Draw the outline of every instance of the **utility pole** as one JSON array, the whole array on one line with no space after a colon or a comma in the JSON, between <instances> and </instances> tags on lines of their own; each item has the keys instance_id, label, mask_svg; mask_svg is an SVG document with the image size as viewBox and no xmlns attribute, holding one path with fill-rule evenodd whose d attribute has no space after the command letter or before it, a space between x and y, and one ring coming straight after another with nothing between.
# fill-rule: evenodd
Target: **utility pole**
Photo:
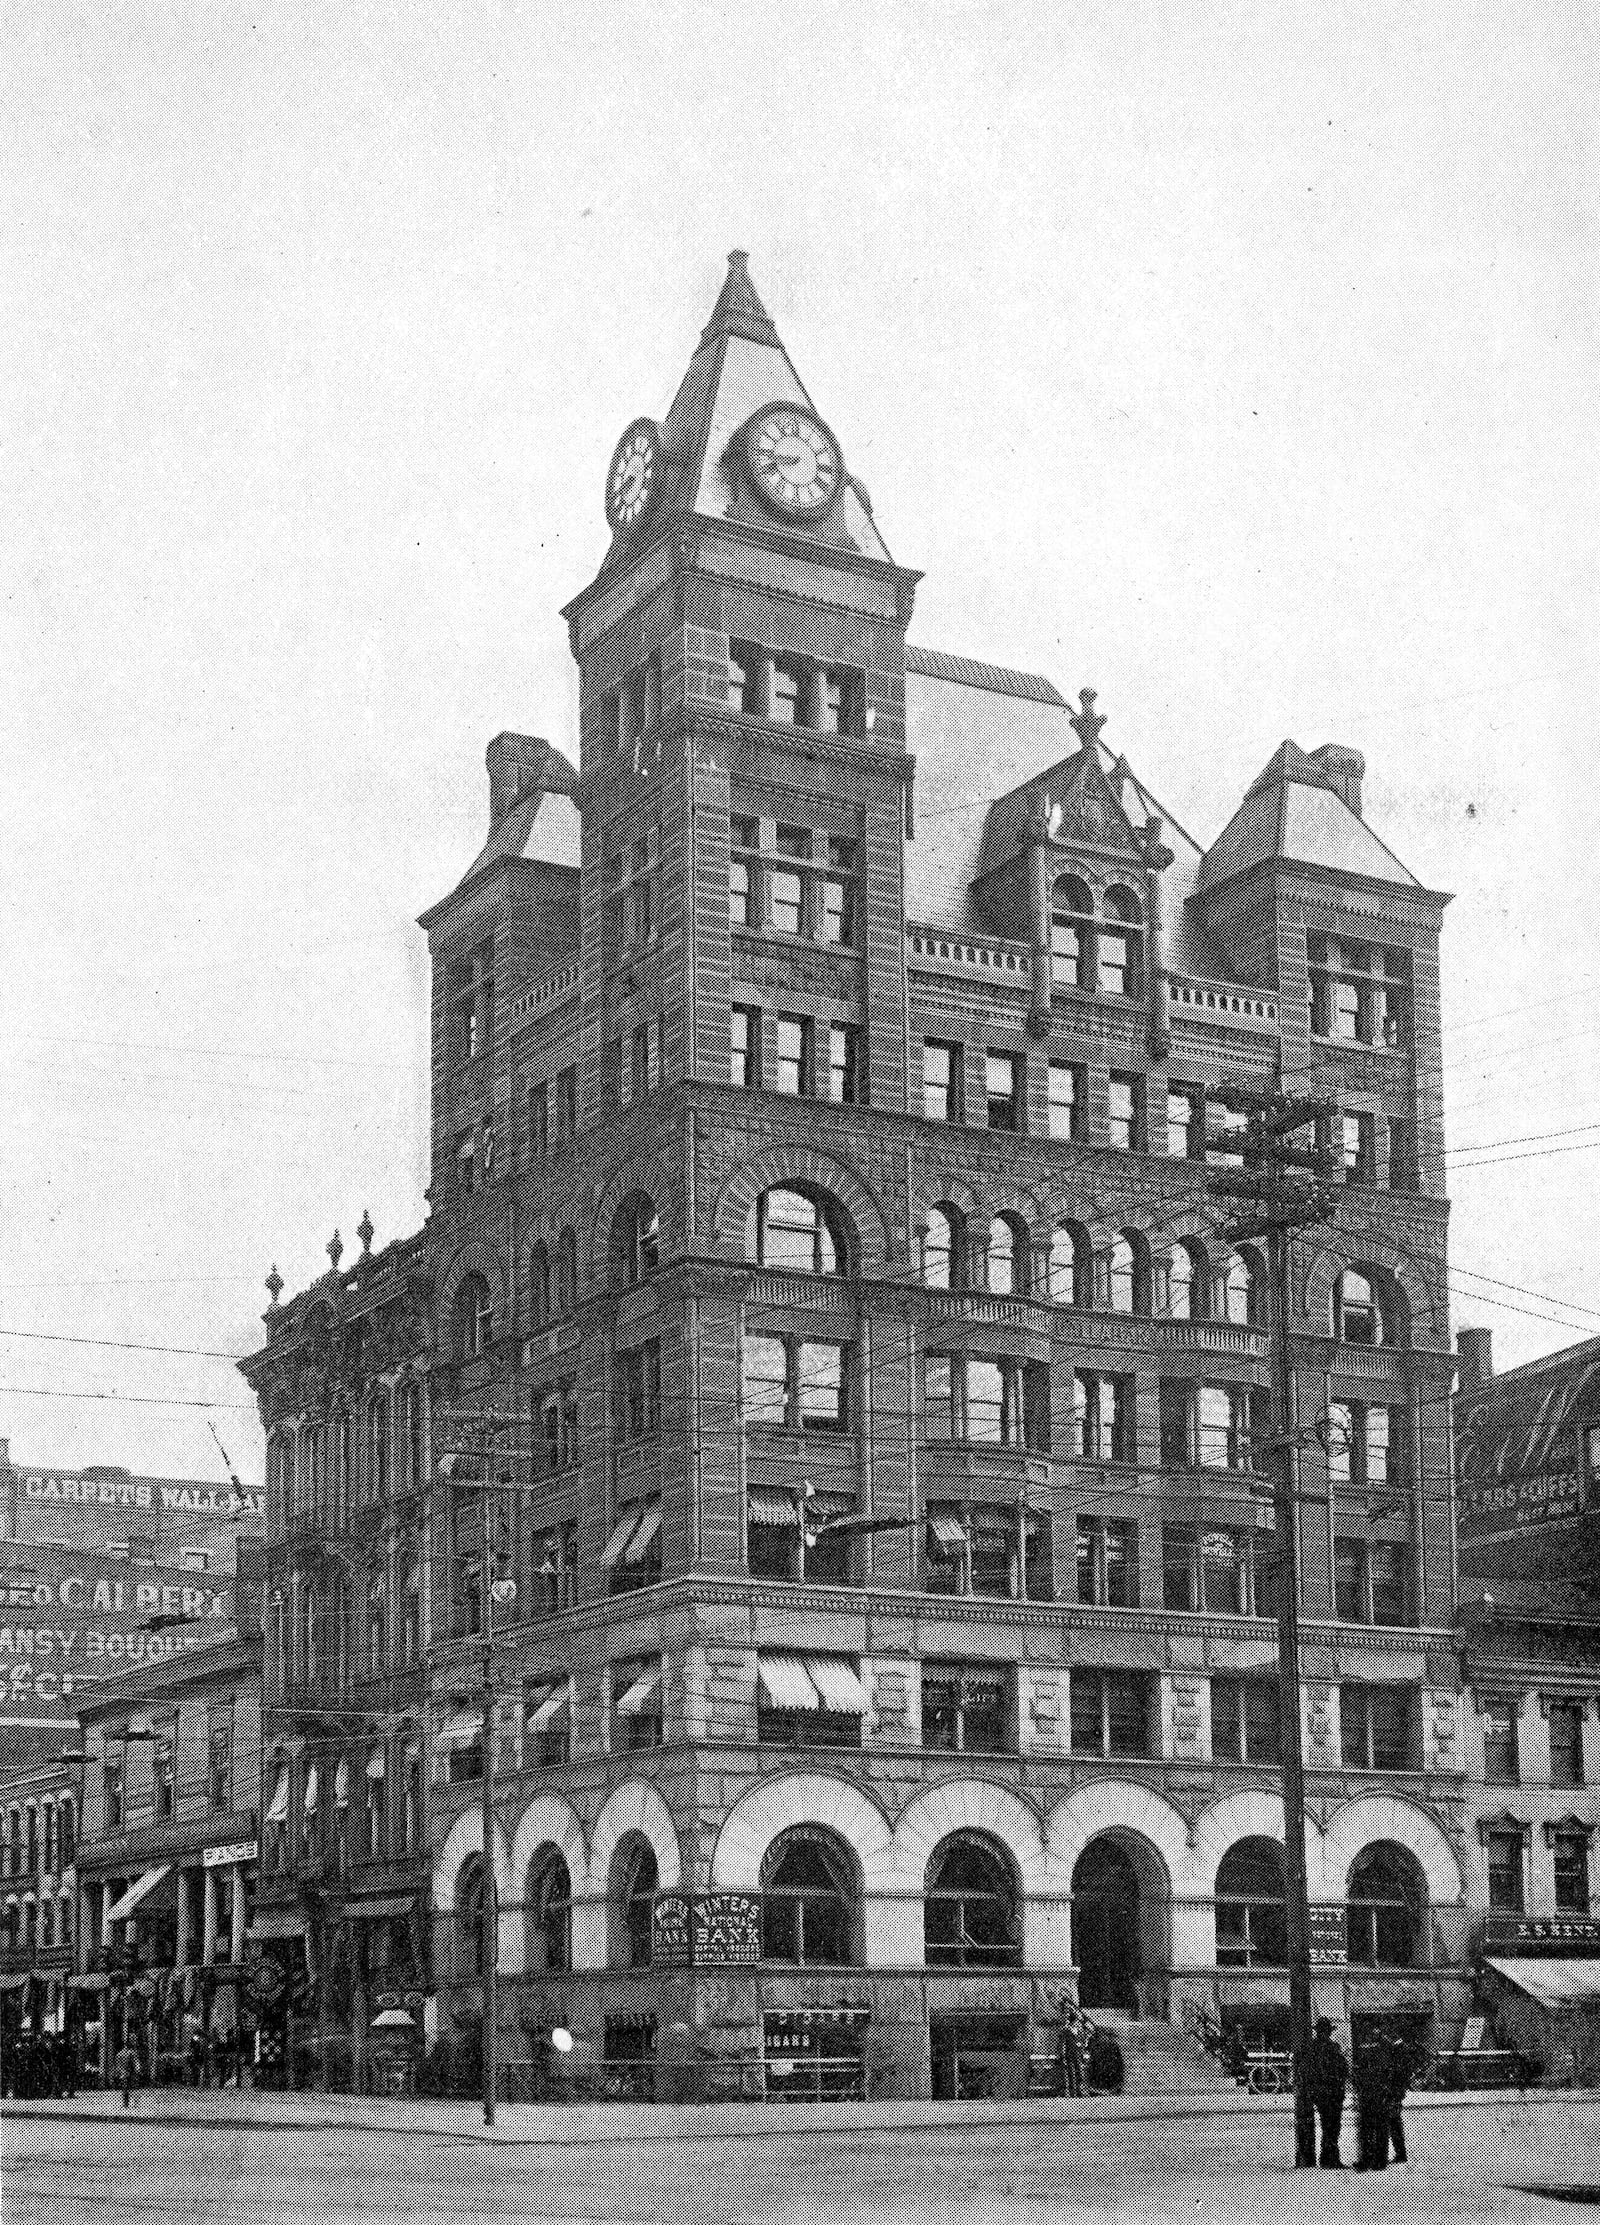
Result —
<instances>
[{"instance_id":1,"label":"utility pole","mask_svg":"<svg viewBox=\"0 0 1600 2225\"><path fill-rule=\"evenodd\" d=\"M481 1672L481 1869L482 1885L480 1951L483 1972L482 2089L483 2120L487 2128L495 2124L497 2063L498 1895L494 1864L494 1607L498 1593L509 1601L515 1597L515 1581L497 1579L491 1503L495 1489L516 1487L499 1483L491 1473L497 1438L519 1426L517 1417L487 1411L464 1419L465 1441L442 1452L438 1471L452 1486L476 1487L480 1492L481 1518L479 1597ZM481 1476L463 1476L459 1469L467 1461L482 1468Z\"/></svg>"},{"instance_id":2,"label":"utility pole","mask_svg":"<svg viewBox=\"0 0 1600 2225\"><path fill-rule=\"evenodd\" d=\"M1265 1238L1271 1278L1271 1335L1276 1378L1276 1428L1265 1449L1275 1452L1274 1502L1277 1580L1276 1610L1291 2049L1294 2061L1295 2168L1315 2166L1315 2122L1310 2096L1304 2091L1304 2066L1311 2039L1310 1925L1306 1865L1298 1606L1297 1452L1304 1438L1295 1425L1293 1371L1289 1341L1291 1244L1294 1230L1331 1221L1334 1215L1331 1154L1320 1144L1293 1140L1306 1127L1331 1121L1335 1107L1323 1101L1227 1085L1210 1089L1208 1097L1244 1119L1244 1129L1229 1137L1228 1148L1238 1150L1241 1166L1215 1169L1207 1177L1208 1193L1243 1208L1223 1229L1230 1243Z\"/></svg>"}]
</instances>

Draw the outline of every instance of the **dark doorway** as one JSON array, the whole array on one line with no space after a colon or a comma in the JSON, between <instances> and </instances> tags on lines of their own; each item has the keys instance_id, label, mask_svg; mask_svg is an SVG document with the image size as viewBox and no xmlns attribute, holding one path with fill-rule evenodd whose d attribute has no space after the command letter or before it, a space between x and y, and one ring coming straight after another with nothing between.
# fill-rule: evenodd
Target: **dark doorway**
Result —
<instances>
[{"instance_id":1,"label":"dark doorway","mask_svg":"<svg viewBox=\"0 0 1600 2225\"><path fill-rule=\"evenodd\" d=\"M1027 2091L1028 2059L1023 2040L1024 2020L1020 2017L951 2015L930 2017L930 2061L932 2098L942 2100L1022 2098Z\"/></svg>"},{"instance_id":2,"label":"dark doorway","mask_svg":"<svg viewBox=\"0 0 1600 2225\"><path fill-rule=\"evenodd\" d=\"M1140 1935L1140 1896L1137 1876L1130 1858L1110 1839L1097 1839L1086 1848L1074 1870L1072 1892L1074 1950L1079 1969L1079 2001L1087 2008L1127 2010L1135 2005L1142 1966Z\"/></svg>"}]
</instances>

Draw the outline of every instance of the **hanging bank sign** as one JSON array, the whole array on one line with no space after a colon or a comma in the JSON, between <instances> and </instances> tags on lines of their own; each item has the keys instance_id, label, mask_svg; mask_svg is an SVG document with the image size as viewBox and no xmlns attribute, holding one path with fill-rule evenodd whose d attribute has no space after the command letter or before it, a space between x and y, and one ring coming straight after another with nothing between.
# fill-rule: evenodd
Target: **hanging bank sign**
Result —
<instances>
[{"instance_id":1,"label":"hanging bank sign","mask_svg":"<svg viewBox=\"0 0 1600 2225\"><path fill-rule=\"evenodd\" d=\"M74 1725L76 1708L100 1681L141 1662L163 1659L215 1636L233 1623L233 1582L53 1545L0 1543L0 1731L59 1731ZM153 1630L147 1626L158 1619L166 1626Z\"/></svg>"}]
</instances>

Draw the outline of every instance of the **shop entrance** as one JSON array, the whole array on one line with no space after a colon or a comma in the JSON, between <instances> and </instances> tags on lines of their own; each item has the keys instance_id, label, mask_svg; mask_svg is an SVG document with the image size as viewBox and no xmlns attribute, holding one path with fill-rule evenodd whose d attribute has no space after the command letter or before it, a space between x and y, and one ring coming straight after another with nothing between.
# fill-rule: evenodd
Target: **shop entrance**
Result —
<instances>
[{"instance_id":1,"label":"shop entrance","mask_svg":"<svg viewBox=\"0 0 1600 2225\"><path fill-rule=\"evenodd\" d=\"M1112 1839L1093 1840L1078 1860L1072 1880L1073 1941L1079 1972L1079 2000L1084 2007L1125 2011L1137 2002L1137 1982L1142 1970L1140 1886L1131 1858Z\"/></svg>"},{"instance_id":2,"label":"shop entrance","mask_svg":"<svg viewBox=\"0 0 1600 2225\"><path fill-rule=\"evenodd\" d=\"M1020 2016L937 2015L930 2017L930 2060L932 2097L941 2100L1022 2098L1027 2090L1028 2058L1025 2042L1025 2020Z\"/></svg>"},{"instance_id":3,"label":"shop entrance","mask_svg":"<svg viewBox=\"0 0 1600 2225\"><path fill-rule=\"evenodd\" d=\"M808 2011L766 2011L762 2022L766 2097L774 2101L856 2100L864 2097L864 2043L868 2018L866 2010Z\"/></svg>"}]
</instances>

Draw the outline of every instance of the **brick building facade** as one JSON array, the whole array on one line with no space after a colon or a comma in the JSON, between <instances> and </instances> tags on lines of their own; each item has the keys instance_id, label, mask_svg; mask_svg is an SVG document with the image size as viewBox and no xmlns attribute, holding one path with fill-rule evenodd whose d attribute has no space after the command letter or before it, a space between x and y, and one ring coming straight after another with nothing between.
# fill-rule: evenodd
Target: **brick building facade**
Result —
<instances>
[{"instance_id":1,"label":"brick building facade","mask_svg":"<svg viewBox=\"0 0 1600 2225\"><path fill-rule=\"evenodd\" d=\"M268 1429L267 1815L284 1771L283 1906L337 1932L361 1890L417 1942L434 2030L468 2032L481 2009L475 1913L483 1887L476 1701L485 1577L496 1583L496 1844L503 2051L528 2064L557 2025L613 2060L665 2041L798 2077L824 2059L882 2092L954 2091L963 2057L1005 2088L1075 1994L1098 2012L1180 2020L1189 2004L1270 2027L1286 2003L1269 1520L1252 1460L1270 1382L1262 1263L1226 1244L1205 1193L1209 1084L1272 1078L1337 1099L1346 1184L1336 1227L1296 1246L1292 1331L1299 1421L1331 1421L1300 1467L1310 1871L1321 2000L1339 2019L1381 2008L1448 2025L1465 2014L1462 1729L1453 1614L1438 956L1442 910L1362 820L1360 757L1283 745L1209 848L1189 838L1103 738L1092 694L907 645L917 575L896 564L737 257L667 419L629 427L608 478L609 554L566 614L580 675L579 761L512 733L490 743L490 838L456 891L425 915L433 975L431 1216L422 1234L271 1306L265 1350L245 1364ZM330 1880L326 1807L301 1815L306 1778L380 1761L389 1793L343 1880ZM489 1546L471 1464L440 1467L495 1413Z\"/></svg>"}]
</instances>

